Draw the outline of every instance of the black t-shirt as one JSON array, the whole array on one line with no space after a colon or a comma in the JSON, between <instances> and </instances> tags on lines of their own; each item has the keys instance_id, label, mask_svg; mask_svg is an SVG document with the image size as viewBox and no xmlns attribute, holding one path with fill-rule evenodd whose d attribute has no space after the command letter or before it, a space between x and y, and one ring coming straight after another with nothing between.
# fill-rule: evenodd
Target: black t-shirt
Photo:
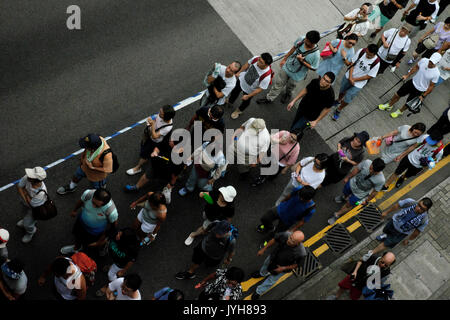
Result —
<instances>
[{"instance_id":1,"label":"black t-shirt","mask_svg":"<svg viewBox=\"0 0 450 320\"><path fill-rule=\"evenodd\" d=\"M380 257L373 255L367 261L362 263L362 264L358 270L356 277L354 281L355 286L361 290L362 290L363 287L367 285L367 279L369 278L367 274L367 268L370 266L375 264L377 259ZM388 267L386 268L382 268L380 269L381 273L381 278L383 278L389 275L390 273L390 268Z\"/></svg>"},{"instance_id":2,"label":"black t-shirt","mask_svg":"<svg viewBox=\"0 0 450 320\"><path fill-rule=\"evenodd\" d=\"M384 2L381 2L379 5L380 10L382 14L386 17L390 19L394 16L399 9L390 1L387 5L384 5ZM408 2L408 0L396 0L396 2L404 8L405 8Z\"/></svg>"},{"instance_id":3,"label":"black t-shirt","mask_svg":"<svg viewBox=\"0 0 450 320\"><path fill-rule=\"evenodd\" d=\"M320 79L313 79L306 87L307 93L302 99L299 105L298 110L298 114L303 116L307 119L311 121L316 120L319 116L323 109L327 109L332 107L335 98L334 91L331 87L325 90L320 90Z\"/></svg>"},{"instance_id":4,"label":"black t-shirt","mask_svg":"<svg viewBox=\"0 0 450 320\"><path fill-rule=\"evenodd\" d=\"M210 107L206 106L201 108L196 111L197 119L198 121L202 121L202 131L205 132L206 130L214 128L220 130L223 134L225 130L225 126L223 118L222 118L217 121L213 121L209 118L208 113Z\"/></svg>"},{"instance_id":5,"label":"black t-shirt","mask_svg":"<svg viewBox=\"0 0 450 320\"><path fill-rule=\"evenodd\" d=\"M108 236L110 240L108 244L108 251L109 255L113 261L118 267L122 268L126 266L130 261L136 261L137 256L139 248L136 242L136 246L123 246L121 242L116 240L116 236L119 231L111 230L111 232Z\"/></svg>"},{"instance_id":6,"label":"black t-shirt","mask_svg":"<svg viewBox=\"0 0 450 320\"><path fill-rule=\"evenodd\" d=\"M303 244L293 247L290 246L286 243L292 232L282 232L275 234L274 238L278 245L271 254L271 262L268 268L269 272L270 271L277 268L277 265L282 266L287 266L295 264L300 265L302 260L307 254Z\"/></svg>"},{"instance_id":7,"label":"black t-shirt","mask_svg":"<svg viewBox=\"0 0 450 320\"><path fill-rule=\"evenodd\" d=\"M217 220L224 220L233 217L235 212L233 204L231 203L224 207L219 206L217 203L220 193L218 190L213 190L210 194L210 195L213 200L213 204L206 203L205 208L204 207L205 214L208 220L212 221Z\"/></svg>"}]
</instances>

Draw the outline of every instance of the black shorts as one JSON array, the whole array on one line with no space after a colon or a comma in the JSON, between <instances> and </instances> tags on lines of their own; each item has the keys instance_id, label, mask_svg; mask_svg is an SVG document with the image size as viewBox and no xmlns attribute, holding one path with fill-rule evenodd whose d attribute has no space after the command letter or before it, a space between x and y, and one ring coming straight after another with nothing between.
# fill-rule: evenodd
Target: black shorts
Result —
<instances>
[{"instance_id":1,"label":"black shorts","mask_svg":"<svg viewBox=\"0 0 450 320\"><path fill-rule=\"evenodd\" d=\"M141 140L140 157L140 158L148 160L149 159L152 152L153 152L154 148L158 146L158 143L157 143L150 139L147 139L147 140L144 144Z\"/></svg>"},{"instance_id":2,"label":"black shorts","mask_svg":"<svg viewBox=\"0 0 450 320\"><path fill-rule=\"evenodd\" d=\"M204 262L206 267L215 267L220 264L220 263L222 259L218 260L213 259L206 255L202 248L202 242L200 242L194 249L192 260L193 263L199 265L203 263Z\"/></svg>"},{"instance_id":3,"label":"black shorts","mask_svg":"<svg viewBox=\"0 0 450 320\"><path fill-rule=\"evenodd\" d=\"M405 177L408 178L417 175L421 170L422 172L422 168L417 168L411 164L407 156L405 156L400 162L398 166L395 171L395 173L397 176L401 175L405 170L406 172Z\"/></svg>"},{"instance_id":4,"label":"black shorts","mask_svg":"<svg viewBox=\"0 0 450 320\"><path fill-rule=\"evenodd\" d=\"M101 238L102 234L96 235L94 235L90 233L85 229L83 224L80 220L80 215L78 215L75 222L72 232L75 237L77 245L78 244L80 244L86 249L88 245L95 242Z\"/></svg>"},{"instance_id":5,"label":"black shorts","mask_svg":"<svg viewBox=\"0 0 450 320\"><path fill-rule=\"evenodd\" d=\"M157 157L150 157L150 164L147 168L145 174L148 179L152 179L150 178L165 180L167 181L172 179L172 175L179 176L183 170L185 166L184 164L176 165L171 161L168 161L164 159Z\"/></svg>"},{"instance_id":6,"label":"black shorts","mask_svg":"<svg viewBox=\"0 0 450 320\"><path fill-rule=\"evenodd\" d=\"M397 92L397 96L398 95L401 97L405 96L409 94L408 99L407 97L407 102L422 94L422 92L416 89L411 79L402 85Z\"/></svg>"},{"instance_id":7,"label":"black shorts","mask_svg":"<svg viewBox=\"0 0 450 320\"><path fill-rule=\"evenodd\" d=\"M423 43L422 41L420 44L419 42L415 50L415 52L420 55L421 54L422 54L422 58L430 58L433 53L437 52L437 50L433 48L431 49L427 49Z\"/></svg>"}]
</instances>

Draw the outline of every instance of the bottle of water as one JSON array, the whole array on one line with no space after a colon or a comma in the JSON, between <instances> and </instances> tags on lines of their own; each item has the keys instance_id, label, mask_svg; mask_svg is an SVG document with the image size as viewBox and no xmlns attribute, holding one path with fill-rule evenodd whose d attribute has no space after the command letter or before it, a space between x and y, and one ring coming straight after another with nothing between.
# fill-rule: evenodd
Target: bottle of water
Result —
<instances>
[{"instance_id":1,"label":"bottle of water","mask_svg":"<svg viewBox=\"0 0 450 320\"><path fill-rule=\"evenodd\" d=\"M428 166L429 170L432 170L435 166L436 164L434 160L430 155L427 160L428 160Z\"/></svg>"},{"instance_id":2,"label":"bottle of water","mask_svg":"<svg viewBox=\"0 0 450 320\"><path fill-rule=\"evenodd\" d=\"M150 238L147 237L146 236L140 244L140 246L148 245L150 242Z\"/></svg>"}]
</instances>

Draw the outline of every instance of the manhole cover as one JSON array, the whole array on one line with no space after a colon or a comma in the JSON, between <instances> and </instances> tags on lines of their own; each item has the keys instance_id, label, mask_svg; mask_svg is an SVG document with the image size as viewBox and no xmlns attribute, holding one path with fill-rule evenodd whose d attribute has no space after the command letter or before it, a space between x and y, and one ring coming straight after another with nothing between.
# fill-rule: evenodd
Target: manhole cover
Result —
<instances>
[{"instance_id":1,"label":"manhole cover","mask_svg":"<svg viewBox=\"0 0 450 320\"><path fill-rule=\"evenodd\" d=\"M321 269L322 265L320 263L318 259L309 249L310 248L306 248L307 254L307 255L301 268L294 269L293 272L295 276L299 276L303 278L306 278L310 276L316 272Z\"/></svg>"},{"instance_id":2,"label":"manhole cover","mask_svg":"<svg viewBox=\"0 0 450 320\"><path fill-rule=\"evenodd\" d=\"M383 221L381 217L381 212L379 208L375 205L371 203L369 205L365 207L362 211L360 211L356 217L357 219L365 229L366 231L370 233L380 225Z\"/></svg>"},{"instance_id":3,"label":"manhole cover","mask_svg":"<svg viewBox=\"0 0 450 320\"><path fill-rule=\"evenodd\" d=\"M342 224L337 224L331 229L327 232L324 239L327 244L332 251L336 253L341 253L352 245L353 240L349 233L346 229Z\"/></svg>"}]
</instances>

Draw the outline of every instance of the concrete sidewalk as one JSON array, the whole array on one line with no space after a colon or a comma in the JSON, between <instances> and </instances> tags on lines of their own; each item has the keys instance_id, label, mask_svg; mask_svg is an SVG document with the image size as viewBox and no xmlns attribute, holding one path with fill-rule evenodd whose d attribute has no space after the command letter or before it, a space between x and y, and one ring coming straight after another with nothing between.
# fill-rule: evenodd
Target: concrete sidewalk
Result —
<instances>
[{"instance_id":1,"label":"concrete sidewalk","mask_svg":"<svg viewBox=\"0 0 450 320\"><path fill-rule=\"evenodd\" d=\"M423 196L430 197L433 201L433 206L430 211L430 221L423 234L413 241L406 247L401 244L392 249L398 259L391 270L391 274L387 281L394 291L394 300L450 300L450 218L448 214L450 187L450 177L449 177ZM383 226L381 226L368 237L331 264L323 269L284 298L284 300L325 300L328 295L335 294L338 288L338 283L347 275L339 268L350 258L357 260L370 249L375 248L379 243L375 238L381 233ZM349 300L348 294L344 294L340 300Z\"/></svg>"}]
</instances>

